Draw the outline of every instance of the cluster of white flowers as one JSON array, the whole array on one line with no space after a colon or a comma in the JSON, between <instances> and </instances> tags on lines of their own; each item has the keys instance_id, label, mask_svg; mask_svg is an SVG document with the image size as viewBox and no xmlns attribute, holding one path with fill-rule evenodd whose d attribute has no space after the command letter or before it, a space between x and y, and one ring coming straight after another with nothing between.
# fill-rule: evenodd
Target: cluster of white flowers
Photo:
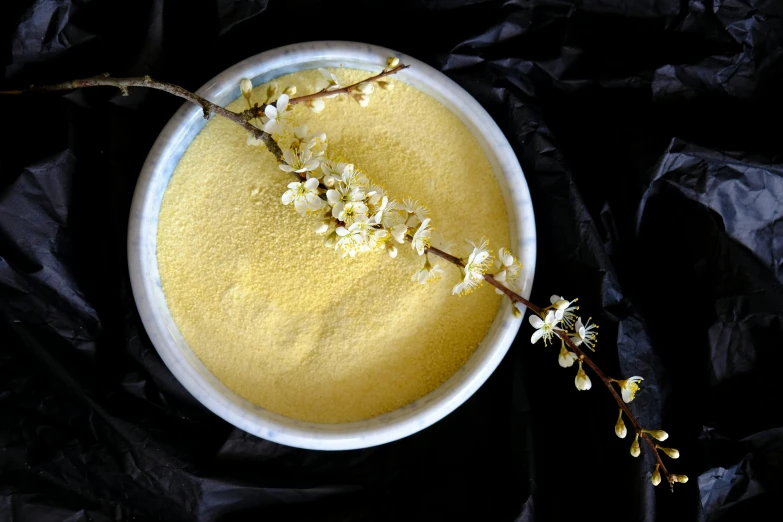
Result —
<instances>
[{"instance_id":1,"label":"cluster of white flowers","mask_svg":"<svg viewBox=\"0 0 783 522\"><path fill-rule=\"evenodd\" d=\"M372 183L366 175L352 164L328 156L328 141L325 133L313 133L304 125L292 129L293 109L288 94L282 94L274 104L266 105L261 123L263 130L273 135L279 144L285 144L280 170L296 175L301 180L291 182L282 196L283 205L293 204L296 211L302 215L316 215L320 217L315 227L316 232L325 236L325 245L334 248L343 256L353 257L360 253L372 251L384 251L392 257L397 257L398 245L409 241L413 250L423 256L429 248L432 234L431 219L427 216L428 210L418 202L409 198L399 202L390 197L381 186ZM424 267L413 276L415 280L423 283L437 278L444 270L426 259ZM340 88L338 80L328 70L320 69L326 83L320 89L329 91ZM243 80L241 87L243 94L253 87ZM360 85L360 96L367 96L370 90ZM309 107L317 112L321 108L320 103ZM356 99L360 104L367 105L360 99Z\"/></svg>"},{"instance_id":2,"label":"cluster of white flowers","mask_svg":"<svg viewBox=\"0 0 783 522\"><path fill-rule=\"evenodd\" d=\"M291 182L282 196L283 205L292 205L300 215L314 215L319 218L314 228L317 233L325 236L324 244L345 256L354 257L358 254L373 251L384 251L393 258L398 255L398 245L407 241L418 255L424 257L424 265L412 276L412 280L423 284L440 278L444 272L440 264L431 260L428 254L433 238L433 228L428 208L412 198L395 200L352 164L328 155L328 141L325 133L313 133L304 125L293 128L293 108L289 97L296 93L295 88L289 87L274 102L266 105L260 123L262 129L273 136L283 150L283 160L279 166L281 170L294 174L300 180ZM480 286L493 261L487 240L483 238L477 243L467 241L473 248L462 268L463 279L453 287L453 294L466 294ZM352 96L361 106L366 106L374 89L373 82L364 82L344 89L334 74L325 69L319 69L323 81L316 86L319 92L336 92L311 99L305 105L317 113L324 108L323 99L345 94ZM500 270L495 278L513 290L517 290L522 276L522 266L508 249L501 248L498 263ZM241 91L250 104L252 84L245 78L240 85ZM386 65L386 72L399 66L398 58L390 58ZM376 81L383 88L391 89L394 85L387 81ZM275 88L267 90L267 101L276 93ZM258 146L261 141L251 138L247 142Z\"/></svg>"},{"instance_id":3,"label":"cluster of white flowers","mask_svg":"<svg viewBox=\"0 0 783 522\"><path fill-rule=\"evenodd\" d=\"M592 382L582 367L582 358L566 347L565 336L577 347L584 345L592 349L597 340L597 332L593 331L599 327L590 323L590 319L584 324L579 316L574 323L574 316L573 311L579 308L571 305L577 300L569 301L558 295L551 295L550 300L551 305L542 311L542 317L537 315L531 315L528 320L535 329L530 342L534 344L543 337L545 345L549 344L554 336L558 335L561 339L561 347L558 357L558 362L561 367L567 368L578 362L579 366L575 380L575 386L580 390L589 390L592 386ZM501 262L504 267L513 267L513 260L508 253L501 250ZM627 387L636 386L631 395L631 400L638 387L631 378ZM508 285L509 270L506 280ZM624 391L623 398L627 397Z\"/></svg>"}]
</instances>

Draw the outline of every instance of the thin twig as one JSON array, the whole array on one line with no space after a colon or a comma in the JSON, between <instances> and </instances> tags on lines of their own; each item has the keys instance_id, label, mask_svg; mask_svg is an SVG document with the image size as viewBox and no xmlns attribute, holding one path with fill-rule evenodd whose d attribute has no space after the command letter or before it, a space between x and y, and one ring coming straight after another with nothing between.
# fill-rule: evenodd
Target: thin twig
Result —
<instances>
[{"instance_id":1,"label":"thin twig","mask_svg":"<svg viewBox=\"0 0 783 522\"><path fill-rule=\"evenodd\" d=\"M608 378L593 360L575 343L570 338L564 330L555 330L555 334L567 344L569 349L578 355L580 359L588 365L608 389L622 411L628 418L635 430L648 445L655 456L658 463L666 479L670 485L673 485L669 472L663 462L654 442L649 434L643 431L643 428L626 403L622 399L612 384L612 380Z\"/></svg>"},{"instance_id":2,"label":"thin twig","mask_svg":"<svg viewBox=\"0 0 783 522\"><path fill-rule=\"evenodd\" d=\"M492 274L484 274L484 280L505 294L512 302L521 304L529 309L534 313L541 314L541 308L534 304L496 280ZM459 267L464 268L464 264L461 259L435 247L430 246L425 251L437 256ZM409 235L405 239L411 240Z\"/></svg>"},{"instance_id":3,"label":"thin twig","mask_svg":"<svg viewBox=\"0 0 783 522\"><path fill-rule=\"evenodd\" d=\"M574 352L590 367L607 388L636 431L647 444L655 456L662 472L669 484L673 485L670 475L650 435L644 431L640 423L615 389L612 382L586 353L570 339L566 332L562 330L555 330L555 332L568 346ZM501 291L513 302L521 303L537 315L542 315L543 310L496 280L492 274L484 274L484 280ZM425 250L459 267L464 268L464 264L461 259L434 247L429 247ZM406 240L411 241L411 237L406 235Z\"/></svg>"},{"instance_id":4,"label":"thin twig","mask_svg":"<svg viewBox=\"0 0 783 522\"><path fill-rule=\"evenodd\" d=\"M209 119L213 113L226 118L236 123L262 141L266 147L275 157L279 163L283 158L282 151L271 135L250 124L241 113L236 113L216 104L177 85L156 81L147 76L136 78L113 78L107 75L93 77L55 84L42 86L31 86L27 89L4 91L0 91L0 94L44 93L76 89L86 87L110 86L120 89L123 95L128 95L128 87L144 87L163 91L201 106L205 119Z\"/></svg>"},{"instance_id":5,"label":"thin twig","mask_svg":"<svg viewBox=\"0 0 783 522\"><path fill-rule=\"evenodd\" d=\"M374 83L383 78L397 73L409 67L409 65L400 64L390 69L387 69L376 75L356 83L340 88L332 90L322 89L318 92L302 96L289 98L289 104L293 105L296 104L310 101L314 99L342 94L351 94L353 90L363 83ZM249 120L263 116L266 107L272 103L267 103L260 106L251 107L242 113L245 118Z\"/></svg>"}]
</instances>

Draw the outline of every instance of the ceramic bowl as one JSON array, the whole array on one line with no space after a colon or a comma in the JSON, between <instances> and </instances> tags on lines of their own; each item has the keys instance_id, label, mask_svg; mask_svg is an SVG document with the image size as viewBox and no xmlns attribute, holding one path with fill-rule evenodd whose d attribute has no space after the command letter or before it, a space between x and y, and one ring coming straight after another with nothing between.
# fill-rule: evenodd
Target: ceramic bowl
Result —
<instances>
[{"instance_id":1,"label":"ceramic bowl","mask_svg":"<svg viewBox=\"0 0 783 522\"><path fill-rule=\"evenodd\" d=\"M339 424L323 424L294 420L264 409L242 398L223 385L199 360L180 333L170 313L162 290L156 255L158 217L165 190L178 162L190 143L205 125L201 109L193 104L184 104L162 131L147 158L137 183L131 209L128 236L129 269L133 292L146 331L165 364L186 389L207 408L238 428L268 440L295 447L324 450L348 450L378 445L410 435L438 421L466 401L486 380L502 360L518 331L522 318L513 318L510 301L505 300L487 334L470 359L449 379L429 394L397 410L368 420ZM388 49L366 44L343 42L314 42L287 46L253 56L224 71L201 88L198 94L223 106L240 96L238 85L241 78L250 78L255 86L288 73L320 67L346 67L379 72L389 56L396 56L410 67L394 77L426 93L448 108L469 128L488 158L501 188L507 210L513 251L519 255L524 268L522 295L528 297L531 290L536 258L536 239L534 217L527 184L514 152L496 124L474 98L443 74L416 59Z\"/></svg>"}]
</instances>

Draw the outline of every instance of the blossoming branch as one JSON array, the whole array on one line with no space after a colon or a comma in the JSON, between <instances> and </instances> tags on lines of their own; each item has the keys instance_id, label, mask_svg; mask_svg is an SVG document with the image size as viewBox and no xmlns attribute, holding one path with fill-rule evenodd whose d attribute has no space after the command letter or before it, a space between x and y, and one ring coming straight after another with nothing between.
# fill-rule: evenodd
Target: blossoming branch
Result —
<instances>
[{"instance_id":1,"label":"blossoming branch","mask_svg":"<svg viewBox=\"0 0 783 522\"><path fill-rule=\"evenodd\" d=\"M595 351L599 326L578 316L577 299L569 300L557 295L551 296L549 306L539 307L518 294L523 266L509 249L501 246L495 258L487 240L466 241L470 248L466 257L459 257L448 252L455 245L434 238L432 221L427 207L412 198L396 199L355 165L329 156L327 136L321 132L312 132L305 125L293 127L290 120L296 105L303 105L316 113L326 109L326 99L350 95L362 108L368 105L375 88L392 89L395 85L386 78L408 67L395 58L389 58L382 72L351 85L341 86L337 77L327 69L318 69L324 78L316 93L296 97L296 86L286 87L278 97L275 87L269 86L264 104L251 104L252 81L241 79L240 90L249 108L238 113L217 105L176 85L155 81L148 77L118 79L107 75L81 80L0 93L7 94L60 91L93 86L114 86L127 96L129 87L146 87L165 91L199 105L207 119L214 114L230 119L248 131L247 144L265 146L277 159L280 169L296 177L281 194L281 201L303 216L314 218L313 230L324 237L324 245L337 251L339 255L352 257L369 252L384 252L394 259L399 253L399 245L409 243L413 252L424 259L421 268L412 275L412 280L422 284L441 279L450 264L459 272L451 293L462 295L468 294L487 282L512 301L514 315L521 316L520 307L524 306L532 312L528 320L534 329L530 343L552 344L556 336L560 341L558 363L563 369L578 365L574 383L579 391L592 389L592 381L585 370L586 365L606 387L620 409L614 429L620 439L628 435L627 419L635 433L629 451L634 458L641 454L641 439L655 456L656 463L651 475L652 484L658 486L664 477L669 485L687 482L688 476L669 473L660 454L676 460L680 451L657 444L668 439L667 431L643 428L628 406L640 389L641 375L619 380L606 376L584 349Z\"/></svg>"}]
</instances>

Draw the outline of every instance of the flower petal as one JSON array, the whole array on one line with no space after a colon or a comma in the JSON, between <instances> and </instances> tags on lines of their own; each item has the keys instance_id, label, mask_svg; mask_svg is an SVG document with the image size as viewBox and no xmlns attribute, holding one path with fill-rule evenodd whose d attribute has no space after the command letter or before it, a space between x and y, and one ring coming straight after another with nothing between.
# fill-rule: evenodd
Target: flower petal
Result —
<instances>
[{"instance_id":1,"label":"flower petal","mask_svg":"<svg viewBox=\"0 0 783 522\"><path fill-rule=\"evenodd\" d=\"M264 110L265 115L272 121L276 120L278 116L278 111L275 107L271 105L267 105Z\"/></svg>"},{"instance_id":2,"label":"flower petal","mask_svg":"<svg viewBox=\"0 0 783 522\"><path fill-rule=\"evenodd\" d=\"M312 159L305 163L304 168L305 171L311 171L315 170L318 166L320 162L316 159Z\"/></svg>"},{"instance_id":3,"label":"flower petal","mask_svg":"<svg viewBox=\"0 0 783 522\"><path fill-rule=\"evenodd\" d=\"M541 338L544 334L545 333L543 329L538 329L532 334L531 339L531 343L534 344Z\"/></svg>"},{"instance_id":4,"label":"flower petal","mask_svg":"<svg viewBox=\"0 0 783 522\"><path fill-rule=\"evenodd\" d=\"M544 322L539 316L531 314L529 317L529 321L532 326L537 329L541 328L544 324Z\"/></svg>"},{"instance_id":5,"label":"flower petal","mask_svg":"<svg viewBox=\"0 0 783 522\"><path fill-rule=\"evenodd\" d=\"M282 94L278 99L276 103L277 112L279 113L284 111L288 105L289 103L289 96L286 94Z\"/></svg>"},{"instance_id":6,"label":"flower petal","mask_svg":"<svg viewBox=\"0 0 783 522\"><path fill-rule=\"evenodd\" d=\"M327 200L331 205L336 205L339 201L340 203L340 194L337 190L331 189L329 190L328 190L326 194Z\"/></svg>"}]
</instances>

